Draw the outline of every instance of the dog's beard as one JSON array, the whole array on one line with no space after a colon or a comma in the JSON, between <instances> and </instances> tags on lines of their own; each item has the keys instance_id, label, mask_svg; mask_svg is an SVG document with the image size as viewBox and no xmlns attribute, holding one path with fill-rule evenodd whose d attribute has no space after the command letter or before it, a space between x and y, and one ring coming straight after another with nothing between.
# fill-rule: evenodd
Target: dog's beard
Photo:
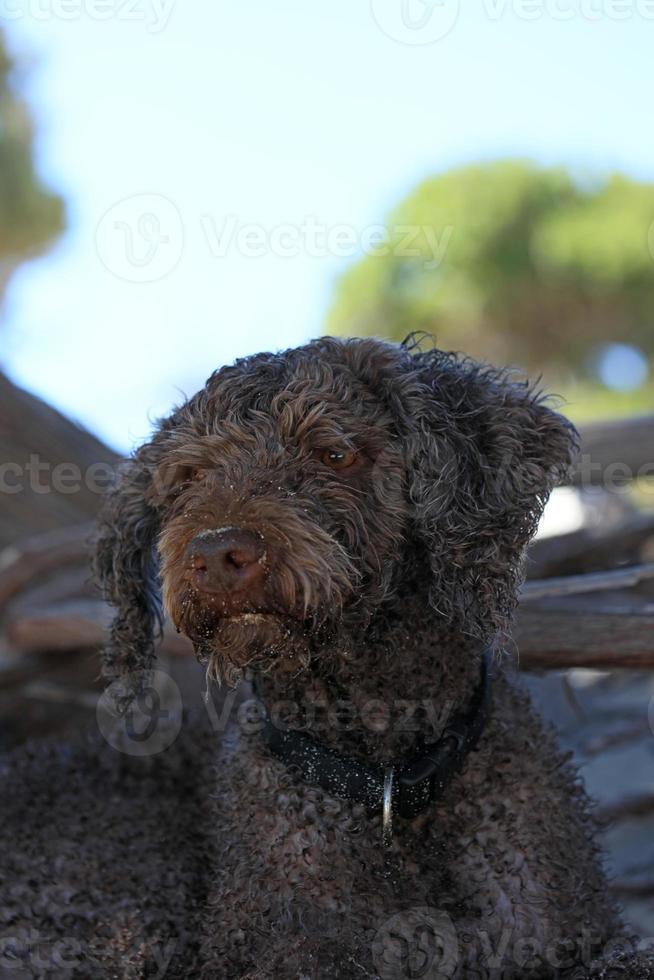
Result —
<instances>
[{"instance_id":1,"label":"dog's beard","mask_svg":"<svg viewBox=\"0 0 654 980\"><path fill-rule=\"evenodd\" d=\"M307 667L310 658L311 626L289 616L275 613L245 612L222 616L209 609L202 609L188 596L182 604L185 614L176 626L192 640L198 660L207 666L207 678L232 686L238 682L248 667L264 672L297 672Z\"/></svg>"}]
</instances>

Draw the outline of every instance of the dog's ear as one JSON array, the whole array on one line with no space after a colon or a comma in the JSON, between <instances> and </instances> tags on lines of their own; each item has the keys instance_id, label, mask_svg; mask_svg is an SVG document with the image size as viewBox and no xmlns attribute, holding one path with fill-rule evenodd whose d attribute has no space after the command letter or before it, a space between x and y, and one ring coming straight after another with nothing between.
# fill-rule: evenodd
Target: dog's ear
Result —
<instances>
[{"instance_id":1,"label":"dog's ear","mask_svg":"<svg viewBox=\"0 0 654 980\"><path fill-rule=\"evenodd\" d=\"M509 628L523 574L524 555L552 489L566 477L575 459L579 438L572 424L546 405L543 396L526 382L515 380L509 373L482 366L468 359L434 350L411 356L410 410L412 433L409 438L409 478L414 530L427 552L431 576L431 602L435 609L463 630L487 641Z\"/></svg>"},{"instance_id":2,"label":"dog's ear","mask_svg":"<svg viewBox=\"0 0 654 980\"><path fill-rule=\"evenodd\" d=\"M155 550L158 521L156 512L149 502L155 468L151 443L140 448L131 459L119 469L114 487L108 492L99 521L99 531L95 549L94 570L105 598L116 610L104 656L104 673L110 681L132 672L148 670L153 665L155 639L162 627L162 611Z\"/></svg>"}]
</instances>

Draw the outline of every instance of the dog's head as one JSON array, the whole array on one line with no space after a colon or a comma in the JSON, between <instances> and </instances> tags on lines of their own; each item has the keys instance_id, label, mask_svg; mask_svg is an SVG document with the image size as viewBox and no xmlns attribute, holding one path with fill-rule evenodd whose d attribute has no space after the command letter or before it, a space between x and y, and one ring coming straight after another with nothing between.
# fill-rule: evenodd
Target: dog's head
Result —
<instances>
[{"instance_id":1,"label":"dog's head","mask_svg":"<svg viewBox=\"0 0 654 980\"><path fill-rule=\"evenodd\" d=\"M426 616L483 640L507 627L516 599L523 553L550 491L569 468L575 445L575 430L524 383L455 355L370 340L341 341L326 337L295 350L246 358L213 374L203 389L162 423L152 441L136 452L107 502L96 560L107 598L118 608L107 656L109 674L150 666L162 602L174 623L214 665L217 674L230 674L251 663L263 669L298 667L337 643L354 645L371 623L396 614L409 596L423 595Z\"/></svg>"}]
</instances>

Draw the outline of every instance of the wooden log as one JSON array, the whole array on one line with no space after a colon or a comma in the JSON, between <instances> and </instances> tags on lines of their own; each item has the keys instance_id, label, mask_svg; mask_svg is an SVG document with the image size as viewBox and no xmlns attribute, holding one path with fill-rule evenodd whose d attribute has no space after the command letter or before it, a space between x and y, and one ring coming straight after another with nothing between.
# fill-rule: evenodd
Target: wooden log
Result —
<instances>
[{"instance_id":1,"label":"wooden log","mask_svg":"<svg viewBox=\"0 0 654 980\"><path fill-rule=\"evenodd\" d=\"M648 595L639 591L654 579L654 564L606 572L526 583L517 614L514 635L520 666L526 669L564 669L575 667L610 669L628 668L647 669L654 667L654 603Z\"/></svg>"},{"instance_id":2,"label":"wooden log","mask_svg":"<svg viewBox=\"0 0 654 980\"><path fill-rule=\"evenodd\" d=\"M622 668L654 668L654 601L637 590L654 580L654 563L602 573L528 582L523 588L514 635L520 666L526 669L563 669L571 667ZM113 612L100 598L83 597L28 605L21 596L7 608L5 631L10 647L30 654L98 648L105 643ZM191 653L191 643L167 627L162 644L162 651L175 655ZM33 597L57 597L57 587L42 588L31 593ZM45 567L41 549L39 568ZM15 576L7 580L15 587Z\"/></svg>"},{"instance_id":3,"label":"wooden log","mask_svg":"<svg viewBox=\"0 0 654 980\"><path fill-rule=\"evenodd\" d=\"M654 562L622 569L578 575L573 575L527 582L523 585L520 596L521 604L532 601L595 592L629 588L654 578Z\"/></svg>"},{"instance_id":4,"label":"wooden log","mask_svg":"<svg viewBox=\"0 0 654 980\"><path fill-rule=\"evenodd\" d=\"M654 515L637 514L630 518L607 528L585 529L566 534L535 540L529 548L527 572L530 579L541 579L603 569L625 561L640 561L640 552L654 535Z\"/></svg>"},{"instance_id":5,"label":"wooden log","mask_svg":"<svg viewBox=\"0 0 654 980\"><path fill-rule=\"evenodd\" d=\"M106 642L113 612L109 606L100 599L81 599L56 604L52 606L29 610L22 610L8 620L5 627L6 638L10 645L24 652L33 654L47 652L68 651L99 648ZM189 639L178 634L167 624L160 647L162 654L185 655L194 653Z\"/></svg>"},{"instance_id":6,"label":"wooden log","mask_svg":"<svg viewBox=\"0 0 654 980\"><path fill-rule=\"evenodd\" d=\"M94 648L102 643L111 620L110 608L100 600L86 600L75 602L65 602L52 606L23 612L8 620L5 629L7 638L10 644L27 653L52 652Z\"/></svg>"},{"instance_id":7,"label":"wooden log","mask_svg":"<svg viewBox=\"0 0 654 980\"><path fill-rule=\"evenodd\" d=\"M578 667L607 669L626 668L649 669L654 667L654 607L649 606L649 611L630 613L623 609L602 614L595 609L586 610L571 604L566 608L543 608L534 604L519 608L514 633L514 641L519 654L519 665L525 669L563 669Z\"/></svg>"},{"instance_id":8,"label":"wooden log","mask_svg":"<svg viewBox=\"0 0 654 980\"><path fill-rule=\"evenodd\" d=\"M93 524L80 524L47 532L6 547L0 553L0 610L14 596L43 574L54 571L73 563L89 563L90 540L93 532Z\"/></svg>"},{"instance_id":9,"label":"wooden log","mask_svg":"<svg viewBox=\"0 0 654 980\"><path fill-rule=\"evenodd\" d=\"M644 793L633 796L628 796L611 803L605 804L597 809L598 820L604 824L614 823L619 820L640 819L647 817L654 816L654 794Z\"/></svg>"},{"instance_id":10,"label":"wooden log","mask_svg":"<svg viewBox=\"0 0 654 980\"><path fill-rule=\"evenodd\" d=\"M519 610L514 635L520 667L524 669L564 669L572 667L617 668L654 668L654 608L651 604L640 607L627 604L607 613L576 603L557 608L549 608L535 603L525 603ZM98 648L105 642L112 612L101 600L84 599L35 610L23 610L6 624L6 637L12 647L30 654ZM174 655L186 655L192 652L191 643L167 627L161 647L162 652Z\"/></svg>"},{"instance_id":11,"label":"wooden log","mask_svg":"<svg viewBox=\"0 0 654 980\"><path fill-rule=\"evenodd\" d=\"M632 880L616 878L608 884L611 892L618 900L623 902L632 899L642 899L649 898L654 895L654 878L638 880Z\"/></svg>"},{"instance_id":12,"label":"wooden log","mask_svg":"<svg viewBox=\"0 0 654 980\"><path fill-rule=\"evenodd\" d=\"M41 608L54 605L60 602L83 598L99 598L99 589L93 580L91 570L87 563L64 566L47 575L36 584L30 584L18 593L5 608L6 614L12 617L17 609Z\"/></svg>"},{"instance_id":13,"label":"wooden log","mask_svg":"<svg viewBox=\"0 0 654 980\"><path fill-rule=\"evenodd\" d=\"M581 428L581 456L571 481L576 485L591 486L619 486L639 476L654 481L654 415L643 416L590 424Z\"/></svg>"}]
</instances>

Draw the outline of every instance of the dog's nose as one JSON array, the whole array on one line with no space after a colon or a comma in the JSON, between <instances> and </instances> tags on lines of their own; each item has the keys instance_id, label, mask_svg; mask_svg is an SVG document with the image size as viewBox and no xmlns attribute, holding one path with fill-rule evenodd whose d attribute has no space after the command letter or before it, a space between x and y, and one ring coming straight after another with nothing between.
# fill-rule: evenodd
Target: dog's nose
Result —
<instances>
[{"instance_id":1,"label":"dog's nose","mask_svg":"<svg viewBox=\"0 0 654 980\"><path fill-rule=\"evenodd\" d=\"M223 530L202 532L191 541L187 549L187 557L189 558L194 582L199 591L210 593L238 592L249 589L263 578L265 571L264 562L265 552L262 539L252 532L237 528L231 528Z\"/></svg>"}]
</instances>

